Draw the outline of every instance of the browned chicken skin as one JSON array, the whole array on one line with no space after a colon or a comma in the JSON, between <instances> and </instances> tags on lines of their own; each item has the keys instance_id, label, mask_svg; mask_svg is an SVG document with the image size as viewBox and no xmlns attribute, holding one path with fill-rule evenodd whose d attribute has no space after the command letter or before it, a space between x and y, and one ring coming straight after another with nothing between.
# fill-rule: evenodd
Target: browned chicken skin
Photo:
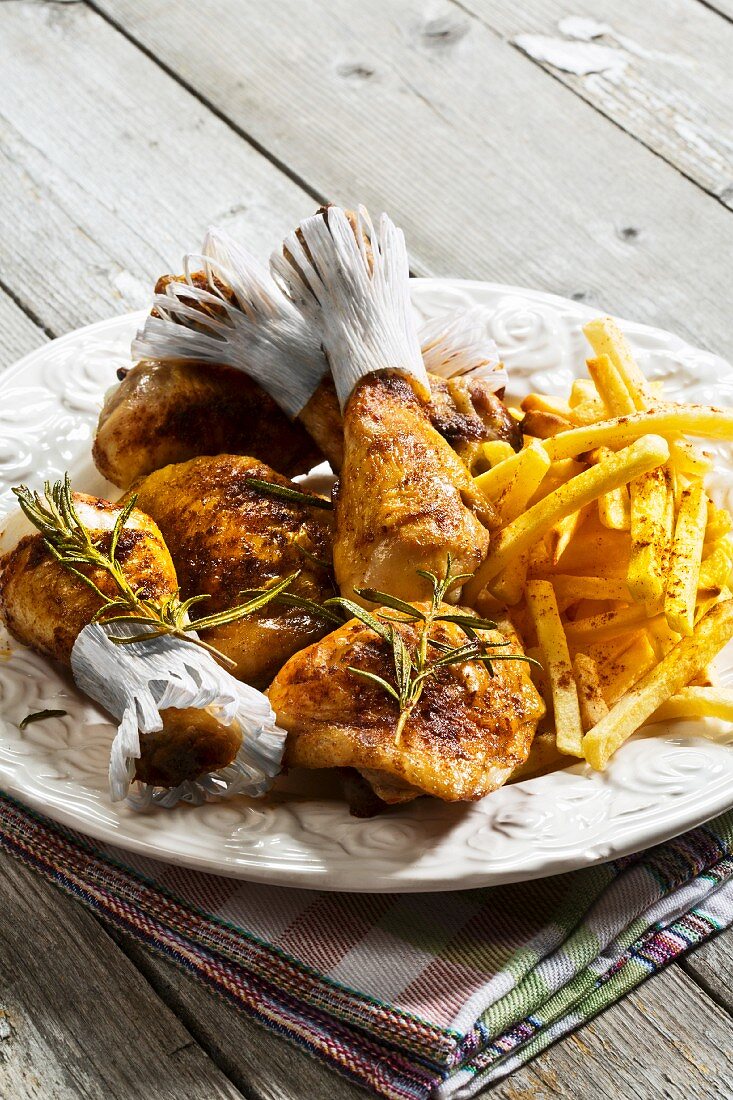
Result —
<instances>
[{"instance_id":1,"label":"browned chicken skin","mask_svg":"<svg viewBox=\"0 0 733 1100\"><path fill-rule=\"evenodd\" d=\"M237 604L242 590L263 587L299 570L290 591L319 603L334 594L330 577L332 516L327 511L267 495L246 484L251 477L298 489L296 485L256 459L240 456L222 455L195 459L154 472L137 487L138 503L159 524L174 560L183 597L206 594L212 598L200 607L205 614ZM245 619L207 631L206 640L237 662L234 675L256 686L264 686L293 653L322 636L328 628L323 619L300 609L273 603Z\"/></svg>"},{"instance_id":2,"label":"browned chicken skin","mask_svg":"<svg viewBox=\"0 0 733 1100\"><path fill-rule=\"evenodd\" d=\"M419 567L443 575L448 552L453 560L453 573L473 573L485 556L490 541L487 526L493 519L492 509L474 488L466 467L431 424L410 383L398 375L381 374L364 377L350 397L344 413L345 457L336 499L335 573L342 595L357 599L354 589L375 588L406 600L423 599L429 594L429 584L415 572Z\"/></svg>"},{"instance_id":3,"label":"browned chicken skin","mask_svg":"<svg viewBox=\"0 0 733 1100\"><path fill-rule=\"evenodd\" d=\"M35 651L69 666L72 648L79 632L90 623L101 602L92 590L51 556L40 534L25 536L0 562L0 613L12 636ZM241 735L223 725L201 710L162 710L163 732L141 737L142 758L137 762L136 778L158 785L173 786L231 763L241 743ZM177 593L176 571L157 525L136 508L130 516L118 542L117 557L127 577L146 599L158 600ZM80 520L89 528L100 546L108 539L121 506L82 494L73 494ZM115 595L114 581L101 569L85 568L85 572L106 595Z\"/></svg>"},{"instance_id":4,"label":"browned chicken skin","mask_svg":"<svg viewBox=\"0 0 733 1100\"><path fill-rule=\"evenodd\" d=\"M328 373L294 421L290 419L261 387L241 370L209 363L143 360L130 370L116 390L105 400L92 453L99 472L115 484L125 489L138 478L171 463L202 455L223 453L251 455L274 466L289 477L305 472L325 457L337 474L343 462L343 425L332 380ZM518 426L487 381L476 377L445 379L431 375L432 400L425 405L432 424L471 468L484 441L505 439L518 451L523 440ZM184 276L164 275L156 282L155 293L163 293L170 283L185 284ZM206 289L207 275L201 270L190 275L194 287ZM230 289L214 276L216 287L233 306L237 303ZM189 305L208 314L213 308L191 298Z\"/></svg>"},{"instance_id":5,"label":"browned chicken skin","mask_svg":"<svg viewBox=\"0 0 733 1100\"><path fill-rule=\"evenodd\" d=\"M392 658L386 644L358 620L352 620L306 650L295 655L280 672L267 692L280 724L288 733L285 762L293 768L355 767L368 778L383 801L400 801L425 793L449 801L477 800L502 784L514 768L527 757L538 721L545 709L522 661L496 661L493 677L481 662L444 667L434 678L427 679L421 699L396 743L397 704L380 689L347 671L349 665L393 680ZM430 636L454 647L466 641L460 627L450 623L436 623ZM410 624L397 627L409 649L414 653L416 627ZM479 631L485 641L503 640L497 632ZM514 642L508 642L502 653L522 653Z\"/></svg>"},{"instance_id":6,"label":"browned chicken skin","mask_svg":"<svg viewBox=\"0 0 733 1100\"><path fill-rule=\"evenodd\" d=\"M522 434L518 423L511 416L503 403L486 380L480 378L460 377L448 379L430 375L431 402L421 402L433 427L450 445L469 469L474 468L481 453L481 444L491 440L505 440L517 451L522 448ZM299 415L299 419L330 463L334 472L339 473L343 464L344 429L333 380L328 374Z\"/></svg>"},{"instance_id":7,"label":"browned chicken skin","mask_svg":"<svg viewBox=\"0 0 733 1100\"><path fill-rule=\"evenodd\" d=\"M227 366L204 363L171 363L140 361L106 400L100 416L92 454L98 470L114 484L125 489L139 478L166 465L201 455L225 453L246 454L276 465L289 476L306 472L323 458L303 425L289 419L266 392L243 372Z\"/></svg>"}]
</instances>

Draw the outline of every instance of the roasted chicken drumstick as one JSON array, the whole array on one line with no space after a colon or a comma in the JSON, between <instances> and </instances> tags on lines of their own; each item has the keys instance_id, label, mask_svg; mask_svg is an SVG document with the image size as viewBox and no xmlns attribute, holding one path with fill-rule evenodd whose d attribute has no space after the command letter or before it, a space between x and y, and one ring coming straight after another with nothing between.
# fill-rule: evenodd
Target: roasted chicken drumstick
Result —
<instances>
[{"instance_id":1,"label":"roasted chicken drumstick","mask_svg":"<svg viewBox=\"0 0 733 1100\"><path fill-rule=\"evenodd\" d=\"M341 594L360 601L360 590L380 589L407 600L426 598L427 584L416 568L440 574L449 553L459 573L472 575L487 553L492 510L474 486L466 466L430 422L425 406L430 397L430 384L422 359L410 303L407 256L402 234L384 214L376 231L368 225L371 248L365 247L365 225L354 231L344 211L331 206L304 222L285 242L283 255L272 260L292 297L320 330L344 416L344 455L335 507L334 567Z\"/></svg>"},{"instance_id":2,"label":"roasted chicken drumstick","mask_svg":"<svg viewBox=\"0 0 733 1100\"><path fill-rule=\"evenodd\" d=\"M81 632L90 625L103 603L99 595L51 554L41 534L26 535L2 558L0 578L0 613L10 633L21 643L69 667L74 647ZM156 786L171 788L227 767L235 759L242 743L242 731L235 725L222 723L207 710L171 707L160 711L163 729L141 737L141 754L135 765L135 779ZM146 515L135 508L126 519L117 544L116 556L125 576L142 600L163 601L176 595L178 588L174 566L158 526ZM74 494L73 499L77 514L97 546L108 547L122 506L82 494ZM113 598L117 591L108 574L101 569L76 564L106 598Z\"/></svg>"},{"instance_id":3,"label":"roasted chicken drumstick","mask_svg":"<svg viewBox=\"0 0 733 1100\"><path fill-rule=\"evenodd\" d=\"M173 461L220 452L252 455L292 477L325 456L337 473L343 458L343 432L339 405L318 338L271 281L270 275L220 232L210 230L200 257L190 257L183 276L164 276L158 281L152 314L134 344L133 353L141 360L107 399L100 418L93 454L98 468L111 482L126 488L138 477ZM470 466L480 455L482 442L503 438L517 449L522 445L519 430L496 393L504 381L481 318L469 312L425 325L423 351L431 375L432 397L425 407L431 422ZM274 414L273 400L255 379L268 389L274 377L301 379L298 402ZM192 262L201 262L203 270L189 270ZM231 377L234 370L245 376L238 382Z\"/></svg>"},{"instance_id":4,"label":"roasted chicken drumstick","mask_svg":"<svg viewBox=\"0 0 733 1100\"><path fill-rule=\"evenodd\" d=\"M255 486L252 479L297 491L297 486L261 462L242 456L224 455L204 457L165 467L149 475L136 488L137 502L159 525L173 559L184 598L208 593L211 599L202 607L207 614L237 604L243 590L261 588L297 572L287 592L319 603L334 594L331 578L332 544L332 515L322 508L288 500ZM266 686L285 661L298 650L322 636L328 628L325 620L303 609L274 602L250 616L206 632L208 641L236 663L235 675L254 686Z\"/></svg>"},{"instance_id":5,"label":"roasted chicken drumstick","mask_svg":"<svg viewBox=\"0 0 733 1100\"><path fill-rule=\"evenodd\" d=\"M226 453L247 454L278 467L288 477L306 472L323 459L320 451L300 422L290 420L268 394L243 372L224 365L143 360L137 363L105 400L96 433L92 455L98 470L112 483L124 489L154 470L201 455Z\"/></svg>"},{"instance_id":6,"label":"roasted chicken drumstick","mask_svg":"<svg viewBox=\"0 0 733 1100\"><path fill-rule=\"evenodd\" d=\"M473 661L444 667L425 683L423 694L398 740L395 736L397 710L395 702L374 683L353 673L355 668L390 681L394 675L389 647L362 622L353 619L309 648L292 657L267 691L280 725L288 731L285 760L288 766L309 768L352 767L360 770L382 801L397 804L426 793L447 801L477 800L504 783L515 766L525 760L544 707L522 660L495 660L492 675L483 663ZM445 622L436 624L430 634L436 643L457 648L467 641L459 626ZM496 650L497 654L521 656L521 649L495 631L477 631L483 642L502 643ZM416 647L416 627L411 624L396 627L411 653ZM440 606L446 614L457 611L453 605ZM393 617L393 611L385 606L380 612Z\"/></svg>"}]
</instances>

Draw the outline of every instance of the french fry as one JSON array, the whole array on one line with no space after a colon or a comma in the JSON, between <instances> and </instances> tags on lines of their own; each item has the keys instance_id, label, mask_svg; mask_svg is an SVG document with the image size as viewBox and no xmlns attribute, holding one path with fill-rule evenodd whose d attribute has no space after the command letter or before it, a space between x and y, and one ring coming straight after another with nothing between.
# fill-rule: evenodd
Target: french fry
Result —
<instances>
[{"instance_id":1,"label":"french fry","mask_svg":"<svg viewBox=\"0 0 733 1100\"><path fill-rule=\"evenodd\" d=\"M608 355L604 354L587 360L587 366L596 388L607 410L607 416L614 417L627 415L634 412L636 407L627 387L620 374Z\"/></svg>"},{"instance_id":2,"label":"french fry","mask_svg":"<svg viewBox=\"0 0 733 1100\"><path fill-rule=\"evenodd\" d=\"M603 445L618 448L626 445L646 434L674 435L684 433L705 438L733 440L733 409L699 405L671 404L648 412L641 411L627 416L613 418L590 426L573 428L546 439L543 444L552 460L573 457Z\"/></svg>"},{"instance_id":3,"label":"french fry","mask_svg":"<svg viewBox=\"0 0 733 1100\"><path fill-rule=\"evenodd\" d=\"M605 599L580 599L573 610L572 616L569 616L569 621L574 621L618 610L621 606L626 606L625 601L617 602Z\"/></svg>"},{"instance_id":4,"label":"french fry","mask_svg":"<svg viewBox=\"0 0 733 1100\"><path fill-rule=\"evenodd\" d=\"M716 604L722 600L729 599L731 594L728 588L724 588L719 594L711 593L700 593L696 605L694 618L696 623Z\"/></svg>"},{"instance_id":5,"label":"french fry","mask_svg":"<svg viewBox=\"0 0 733 1100\"><path fill-rule=\"evenodd\" d=\"M648 383L634 358L628 341L615 321L610 316L596 319L584 325L583 330L597 356L607 355L620 375L637 409L644 409L648 406L650 395Z\"/></svg>"},{"instance_id":6,"label":"french fry","mask_svg":"<svg viewBox=\"0 0 733 1100\"><path fill-rule=\"evenodd\" d=\"M503 601L497 601L490 593L487 588L482 593L475 606L475 610L480 617L496 621L499 616L506 614L505 606Z\"/></svg>"},{"instance_id":7,"label":"french fry","mask_svg":"<svg viewBox=\"0 0 733 1100\"><path fill-rule=\"evenodd\" d=\"M499 602L510 608L521 602L524 595L528 569L529 557L529 552L525 551L510 562L502 572L492 581L489 591Z\"/></svg>"},{"instance_id":8,"label":"french fry","mask_svg":"<svg viewBox=\"0 0 733 1100\"><path fill-rule=\"evenodd\" d=\"M659 604L663 596L665 587L668 543L668 497L669 487L667 471L661 466L632 481L630 486L631 506L631 532L632 546L628 574L628 587L634 600L652 606Z\"/></svg>"},{"instance_id":9,"label":"french fry","mask_svg":"<svg viewBox=\"0 0 733 1100\"><path fill-rule=\"evenodd\" d=\"M704 591L719 592L729 581L733 564L733 550L728 542L724 539L716 543L712 551L701 563L698 581L698 589Z\"/></svg>"},{"instance_id":10,"label":"french fry","mask_svg":"<svg viewBox=\"0 0 733 1100\"><path fill-rule=\"evenodd\" d=\"M716 543L731 531L733 524L733 520L727 510L721 508L717 508L712 502L708 502L708 519L705 536L706 548L712 544Z\"/></svg>"},{"instance_id":11,"label":"french fry","mask_svg":"<svg viewBox=\"0 0 733 1100\"><path fill-rule=\"evenodd\" d=\"M658 660L662 659L677 643L680 639L680 635L671 629L663 614L647 621L646 628L649 639L655 651Z\"/></svg>"},{"instance_id":12,"label":"french fry","mask_svg":"<svg viewBox=\"0 0 733 1100\"><path fill-rule=\"evenodd\" d=\"M695 477L703 477L710 473L713 467L713 463L710 456L696 449L692 444L682 439L670 439L670 461L676 472Z\"/></svg>"},{"instance_id":13,"label":"french fry","mask_svg":"<svg viewBox=\"0 0 733 1100\"><path fill-rule=\"evenodd\" d=\"M594 401L598 399L599 395L598 391L593 381L590 379L579 378L574 380L571 387L571 391L568 403L571 408L575 408L583 404L588 401Z\"/></svg>"},{"instance_id":14,"label":"french fry","mask_svg":"<svg viewBox=\"0 0 733 1100\"><path fill-rule=\"evenodd\" d=\"M707 514L707 498L701 485L698 481L683 491L670 555L669 572L664 607L665 616L670 628L682 635L689 635L693 633L696 604Z\"/></svg>"},{"instance_id":15,"label":"french fry","mask_svg":"<svg viewBox=\"0 0 733 1100\"><path fill-rule=\"evenodd\" d=\"M546 670L542 663L542 654L539 646L534 646L525 650L525 655L538 664L529 666L530 676L535 686L544 700L546 707L550 708L552 704L552 699L549 681Z\"/></svg>"},{"instance_id":16,"label":"french fry","mask_svg":"<svg viewBox=\"0 0 733 1100\"><path fill-rule=\"evenodd\" d=\"M647 724L675 719L709 717L718 718L733 722L733 691L710 687L687 687L671 697L658 708L647 720Z\"/></svg>"},{"instance_id":17,"label":"french fry","mask_svg":"<svg viewBox=\"0 0 733 1100\"><path fill-rule=\"evenodd\" d=\"M508 442L501 440L492 440L483 443L481 448L483 457L491 468L504 460L513 456L515 452Z\"/></svg>"},{"instance_id":18,"label":"french fry","mask_svg":"<svg viewBox=\"0 0 733 1100\"><path fill-rule=\"evenodd\" d=\"M566 633L568 638L575 646L580 646L587 642L597 642L620 636L644 625L649 621L645 605L635 604L634 605L614 611L566 623Z\"/></svg>"},{"instance_id":19,"label":"french fry","mask_svg":"<svg viewBox=\"0 0 733 1100\"><path fill-rule=\"evenodd\" d=\"M549 558L549 550L546 558L535 558L533 548L530 574L537 576L550 576L554 573L589 575L626 580L631 545L629 534L608 529L601 524L596 509L591 508L575 539L570 543L557 566L553 566Z\"/></svg>"},{"instance_id":20,"label":"french fry","mask_svg":"<svg viewBox=\"0 0 733 1100\"><path fill-rule=\"evenodd\" d=\"M515 476L516 472L526 461L523 456L528 448L516 453L509 448L510 453L505 458L500 460L488 470L474 478L474 486L490 501L495 501L509 488ZM484 446L484 451L491 445L487 443ZM540 444L535 444L535 448L543 446Z\"/></svg>"},{"instance_id":21,"label":"french fry","mask_svg":"<svg viewBox=\"0 0 733 1100\"><path fill-rule=\"evenodd\" d=\"M590 425L606 418L607 414L605 405L597 395L594 399L585 401L572 409L570 419L577 425Z\"/></svg>"},{"instance_id":22,"label":"french fry","mask_svg":"<svg viewBox=\"0 0 733 1100\"><path fill-rule=\"evenodd\" d=\"M626 602L630 602L630 595L625 580L615 580L593 576L577 576L558 574L552 577L552 582L559 608L562 613L571 605L581 600L618 600Z\"/></svg>"},{"instance_id":23,"label":"french fry","mask_svg":"<svg viewBox=\"0 0 733 1100\"><path fill-rule=\"evenodd\" d=\"M625 485L620 487L600 497L598 501L598 513L601 523L609 529L620 530L629 530L631 525L631 509L629 491ZM602 460L612 453L608 448L600 447L593 454L594 460Z\"/></svg>"},{"instance_id":24,"label":"french fry","mask_svg":"<svg viewBox=\"0 0 733 1100\"><path fill-rule=\"evenodd\" d=\"M531 437L542 439L548 439L562 432L566 432L573 427L573 422L569 419L556 413L530 409L526 413L522 422L522 427L525 434Z\"/></svg>"},{"instance_id":25,"label":"french fry","mask_svg":"<svg viewBox=\"0 0 733 1100\"><path fill-rule=\"evenodd\" d=\"M607 705L611 706L629 690L658 660L656 653L646 634L642 633L611 662L600 668L600 676L602 692Z\"/></svg>"},{"instance_id":26,"label":"french fry","mask_svg":"<svg viewBox=\"0 0 733 1100\"><path fill-rule=\"evenodd\" d=\"M560 520L595 500L601 495L666 462L669 455L668 445L661 437L647 436L582 473L544 498L499 532L486 558L464 590L464 597L470 605L478 596L482 588L503 570L511 559L529 548L546 534ZM484 478L494 471L488 471Z\"/></svg>"},{"instance_id":27,"label":"french fry","mask_svg":"<svg viewBox=\"0 0 733 1100\"><path fill-rule=\"evenodd\" d=\"M578 462L574 459L569 459L551 464L550 468L530 502L532 504L545 497L561 485L566 483L587 468L586 464ZM534 445L540 447L544 450L543 444L535 439Z\"/></svg>"},{"instance_id":28,"label":"french fry","mask_svg":"<svg viewBox=\"0 0 733 1100\"><path fill-rule=\"evenodd\" d=\"M691 680L689 686L715 688L720 687L720 680L714 664L710 664L699 671Z\"/></svg>"},{"instance_id":29,"label":"french fry","mask_svg":"<svg viewBox=\"0 0 733 1100\"><path fill-rule=\"evenodd\" d=\"M533 443L520 452L514 465L514 473L511 480L496 501L500 524L504 526L513 520L524 511L529 501L535 494L551 465L548 456L540 444Z\"/></svg>"},{"instance_id":30,"label":"french fry","mask_svg":"<svg viewBox=\"0 0 733 1100\"><path fill-rule=\"evenodd\" d=\"M530 548L529 555L529 575L540 576L544 576L553 571L553 569L548 547L544 539L541 539Z\"/></svg>"},{"instance_id":31,"label":"french fry","mask_svg":"<svg viewBox=\"0 0 733 1100\"><path fill-rule=\"evenodd\" d=\"M579 510L560 520L550 529L545 539L553 566L557 565L566 549L578 530L584 517L583 511Z\"/></svg>"},{"instance_id":32,"label":"french fry","mask_svg":"<svg viewBox=\"0 0 733 1100\"><path fill-rule=\"evenodd\" d=\"M566 639L551 582L535 580L527 582L526 590L527 604L534 622L543 664L550 683L554 712L557 747L560 752L581 757L583 732L578 695Z\"/></svg>"},{"instance_id":33,"label":"french fry","mask_svg":"<svg viewBox=\"0 0 733 1100\"><path fill-rule=\"evenodd\" d=\"M671 696L679 692L700 669L707 665L733 636L733 599L715 605L697 624L693 635L682 638L664 659L649 671L614 705L606 716L586 734L583 743L584 756L594 769L603 770L612 754Z\"/></svg>"},{"instance_id":34,"label":"french fry","mask_svg":"<svg viewBox=\"0 0 733 1100\"><path fill-rule=\"evenodd\" d=\"M572 663L579 701L582 727L585 733L599 722L608 711L608 707L603 696L597 665L593 659L584 653L577 653L573 659Z\"/></svg>"},{"instance_id":35,"label":"french fry","mask_svg":"<svg viewBox=\"0 0 733 1100\"><path fill-rule=\"evenodd\" d=\"M568 402L564 401L560 398L536 393L531 393L521 401L521 407L524 412L545 412L575 422L571 408Z\"/></svg>"},{"instance_id":36,"label":"french fry","mask_svg":"<svg viewBox=\"0 0 733 1100\"><path fill-rule=\"evenodd\" d=\"M537 645L537 638L533 620L524 600L519 605L511 606L505 610L515 630L522 640L523 647L526 652ZM483 601L479 601L476 607L481 607Z\"/></svg>"},{"instance_id":37,"label":"french fry","mask_svg":"<svg viewBox=\"0 0 733 1100\"><path fill-rule=\"evenodd\" d=\"M631 522L631 510L629 493L626 486L622 486L599 498L598 505L598 512L601 523L609 529L625 531L630 530Z\"/></svg>"},{"instance_id":38,"label":"french fry","mask_svg":"<svg viewBox=\"0 0 733 1100\"><path fill-rule=\"evenodd\" d=\"M585 648L575 647L576 651L581 650L593 658L601 673L602 677L606 675L606 670L623 654L641 639L647 637L644 628L638 628L627 633L604 641L587 644L583 643ZM573 646L569 641L572 650Z\"/></svg>"}]
</instances>

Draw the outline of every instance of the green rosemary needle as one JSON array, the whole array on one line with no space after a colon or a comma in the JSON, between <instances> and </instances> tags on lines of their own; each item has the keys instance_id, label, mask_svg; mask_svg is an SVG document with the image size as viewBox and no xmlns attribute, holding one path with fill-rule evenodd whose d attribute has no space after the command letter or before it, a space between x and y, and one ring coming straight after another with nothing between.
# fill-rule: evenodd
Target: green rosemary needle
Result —
<instances>
[{"instance_id":1,"label":"green rosemary needle","mask_svg":"<svg viewBox=\"0 0 733 1100\"><path fill-rule=\"evenodd\" d=\"M484 663L493 676L492 661L509 659L530 662L529 658L519 655L486 652L508 645L507 641L485 642L475 631L498 629L495 622L475 616L441 611L441 607L451 589L467 578L465 574L453 574L451 558L449 553L444 577L440 578L430 571L416 570L418 574L430 582L432 593L427 610L423 610L387 593L373 589L355 590L361 598L395 611L398 617L381 614L378 618L357 605L349 602L352 613L374 631L376 622L380 628L376 631L391 648L394 684L376 674L352 666L348 668L352 674L376 684L399 704L399 714L395 730L395 743L399 744L405 725L421 699L425 683L446 666L476 661ZM458 625L466 636L466 642L455 647L431 638L431 630L438 621ZM414 655L410 653L394 624L419 624L417 642ZM439 652L437 658L430 655L431 645Z\"/></svg>"},{"instance_id":2,"label":"green rosemary needle","mask_svg":"<svg viewBox=\"0 0 733 1100\"><path fill-rule=\"evenodd\" d=\"M429 606L425 611L391 594L370 588L355 590L362 599L388 609L395 614L389 614L382 610L375 614L345 597L333 597L320 604L286 592L276 595L275 601L306 610L312 615L319 615L331 624L341 625L350 618L356 618L376 634L391 652L393 675L392 682L379 674L353 666L347 666L352 675L377 686L399 706L399 712L395 732L395 742L399 743L405 726L423 694L424 684L446 666L473 661L484 663L493 676L492 661L514 660L538 664L530 658L512 653L498 653L494 651L508 645L508 641L486 642L476 631L498 629L494 621L459 612L448 612L440 610L448 593L469 575L451 573L451 558L448 554L445 577L439 578L431 572L423 570L415 571L430 583L432 590ZM431 636L432 627L439 622L452 623L463 631L467 641L456 647ZM415 654L411 654L395 625L419 624ZM252 590L240 595L253 595L260 590ZM431 648L437 652L437 656L432 655Z\"/></svg>"},{"instance_id":3,"label":"green rosemary needle","mask_svg":"<svg viewBox=\"0 0 733 1100\"><path fill-rule=\"evenodd\" d=\"M293 503L298 503L327 510L331 510L333 506L331 501L325 498L293 489L289 487L265 480L252 477L246 477L245 484L261 493Z\"/></svg>"},{"instance_id":4,"label":"green rosemary needle","mask_svg":"<svg viewBox=\"0 0 733 1100\"><path fill-rule=\"evenodd\" d=\"M13 489L23 512L40 533L50 554L65 568L95 592L101 603L92 621L106 624L123 622L139 624L147 629L133 636L118 637L111 635L109 640L121 646L166 635L176 637L206 650L222 663L233 666L237 663L193 633L236 621L258 610L282 595L300 573L296 572L271 586L260 590L248 600L231 608L196 619L190 617L193 606L211 597L203 594L181 601L179 591L158 601L146 598L131 586L117 557L119 540L136 502L135 494L118 513L107 548L100 544L81 520L75 508L68 472L62 481L45 483L43 496L23 485ZM107 596L85 572L84 568L100 569L111 578L116 588L115 596Z\"/></svg>"}]
</instances>

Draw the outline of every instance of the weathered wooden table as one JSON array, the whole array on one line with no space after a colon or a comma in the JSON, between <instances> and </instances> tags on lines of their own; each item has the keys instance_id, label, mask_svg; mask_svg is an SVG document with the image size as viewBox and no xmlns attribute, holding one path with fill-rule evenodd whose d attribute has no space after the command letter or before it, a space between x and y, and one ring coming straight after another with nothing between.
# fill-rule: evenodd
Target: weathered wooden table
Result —
<instances>
[{"instance_id":1,"label":"weathered wooden table","mask_svg":"<svg viewBox=\"0 0 733 1100\"><path fill-rule=\"evenodd\" d=\"M0 364L6 365L53 335L147 303L155 276L174 267L211 221L232 229L264 256L292 224L326 198L387 208L406 230L417 272L482 278L543 288L669 328L722 354L733 354L730 301L733 249L732 4L730 0L522 0L229 0L98 0L94 3L5 0L0 5L0 205ZM9 1098L134 1097L312 1098L364 1094L217 1001L181 972L107 932L87 913L6 857L0 887L0 1096ZM720 1097L733 1095L730 1080L733 937L729 933L648 982L640 990L493 1090L496 1097Z\"/></svg>"}]
</instances>

